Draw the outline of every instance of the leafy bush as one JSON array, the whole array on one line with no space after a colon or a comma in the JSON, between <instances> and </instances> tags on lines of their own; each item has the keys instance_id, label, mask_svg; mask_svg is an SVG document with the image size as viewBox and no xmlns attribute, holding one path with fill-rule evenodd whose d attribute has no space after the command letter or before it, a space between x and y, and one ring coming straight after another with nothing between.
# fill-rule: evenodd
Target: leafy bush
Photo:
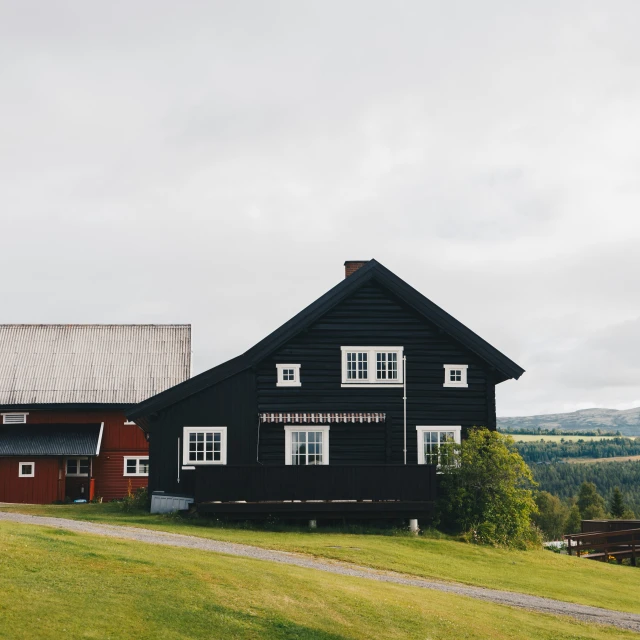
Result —
<instances>
[{"instance_id":1,"label":"leafy bush","mask_svg":"<svg viewBox=\"0 0 640 640\"><path fill-rule=\"evenodd\" d=\"M455 447L453 456L457 462L442 469L438 516L441 526L463 533L464 538L472 542L521 548L540 543L539 531L531 525L531 516L537 512L532 490L534 483L531 472L517 451L513 439L484 428L474 428L460 447Z\"/></svg>"},{"instance_id":2,"label":"leafy bush","mask_svg":"<svg viewBox=\"0 0 640 640\"><path fill-rule=\"evenodd\" d=\"M123 512L129 512L139 510L148 510L150 505L149 495L147 487L138 488L134 493L129 485L128 493L119 503L119 504Z\"/></svg>"}]
</instances>

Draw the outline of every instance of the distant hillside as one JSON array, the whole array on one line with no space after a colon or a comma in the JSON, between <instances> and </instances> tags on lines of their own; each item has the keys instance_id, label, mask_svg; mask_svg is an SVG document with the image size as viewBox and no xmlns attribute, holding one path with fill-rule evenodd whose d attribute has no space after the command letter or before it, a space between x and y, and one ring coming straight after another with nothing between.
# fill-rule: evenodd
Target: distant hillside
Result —
<instances>
[{"instance_id":1,"label":"distant hillside","mask_svg":"<svg viewBox=\"0 0 640 640\"><path fill-rule=\"evenodd\" d=\"M568 413L518 417L499 417L497 421L499 430L506 429L539 429L546 430L556 428L568 430L593 430L598 429L616 432L620 431L623 435L640 436L640 407L627 410L599 409L589 409Z\"/></svg>"}]
</instances>

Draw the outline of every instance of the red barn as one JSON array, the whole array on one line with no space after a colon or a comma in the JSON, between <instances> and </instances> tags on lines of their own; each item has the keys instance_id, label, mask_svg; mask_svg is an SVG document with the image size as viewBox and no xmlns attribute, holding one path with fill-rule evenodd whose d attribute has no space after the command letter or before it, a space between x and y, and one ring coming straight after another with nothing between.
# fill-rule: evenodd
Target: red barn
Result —
<instances>
[{"instance_id":1,"label":"red barn","mask_svg":"<svg viewBox=\"0 0 640 640\"><path fill-rule=\"evenodd\" d=\"M131 489L147 486L149 467L148 443L143 430L125 418L125 412L134 405L189 378L191 369L191 325L0 325L0 502L39 503L100 497L106 500L123 497Z\"/></svg>"}]
</instances>

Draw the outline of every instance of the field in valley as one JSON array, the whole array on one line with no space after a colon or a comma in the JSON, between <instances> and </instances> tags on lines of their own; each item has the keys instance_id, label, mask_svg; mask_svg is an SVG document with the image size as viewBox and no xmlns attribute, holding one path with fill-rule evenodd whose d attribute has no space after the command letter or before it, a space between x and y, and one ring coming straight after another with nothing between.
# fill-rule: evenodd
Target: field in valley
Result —
<instances>
[{"instance_id":1,"label":"field in valley","mask_svg":"<svg viewBox=\"0 0 640 640\"><path fill-rule=\"evenodd\" d=\"M594 436L564 435L523 434L503 434L505 435L509 435L517 442L538 442L542 441L549 442L559 442L566 441L577 442L581 440L587 442L605 440L609 440L621 437L630 437L628 436L614 436L616 435L606 436L598 435Z\"/></svg>"}]
</instances>

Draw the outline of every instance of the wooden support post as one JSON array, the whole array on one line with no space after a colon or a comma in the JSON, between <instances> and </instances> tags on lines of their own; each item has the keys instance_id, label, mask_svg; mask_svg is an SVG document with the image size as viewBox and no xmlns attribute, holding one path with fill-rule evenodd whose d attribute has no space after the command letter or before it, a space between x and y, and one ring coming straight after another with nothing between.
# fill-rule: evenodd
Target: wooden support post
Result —
<instances>
[{"instance_id":1,"label":"wooden support post","mask_svg":"<svg viewBox=\"0 0 640 640\"><path fill-rule=\"evenodd\" d=\"M416 519L410 519L409 522L409 526L410 532L414 534L416 536L419 532L418 520Z\"/></svg>"}]
</instances>

